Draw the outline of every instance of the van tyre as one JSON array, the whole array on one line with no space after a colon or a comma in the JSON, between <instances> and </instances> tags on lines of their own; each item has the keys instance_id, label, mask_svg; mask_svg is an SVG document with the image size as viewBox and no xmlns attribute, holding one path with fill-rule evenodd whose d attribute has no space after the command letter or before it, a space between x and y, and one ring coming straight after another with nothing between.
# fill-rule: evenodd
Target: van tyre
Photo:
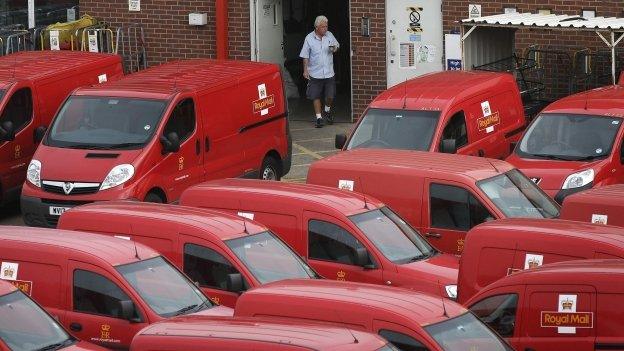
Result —
<instances>
[{"instance_id":1,"label":"van tyre","mask_svg":"<svg viewBox=\"0 0 624 351\"><path fill-rule=\"evenodd\" d=\"M144 200L144 202L153 203L164 203L164 200L157 194L152 192L147 194Z\"/></svg>"},{"instance_id":2,"label":"van tyre","mask_svg":"<svg viewBox=\"0 0 624 351\"><path fill-rule=\"evenodd\" d=\"M268 155L263 161L262 166L260 172L260 180L272 180L279 181L281 178L280 169L280 165L278 161L274 158Z\"/></svg>"}]
</instances>

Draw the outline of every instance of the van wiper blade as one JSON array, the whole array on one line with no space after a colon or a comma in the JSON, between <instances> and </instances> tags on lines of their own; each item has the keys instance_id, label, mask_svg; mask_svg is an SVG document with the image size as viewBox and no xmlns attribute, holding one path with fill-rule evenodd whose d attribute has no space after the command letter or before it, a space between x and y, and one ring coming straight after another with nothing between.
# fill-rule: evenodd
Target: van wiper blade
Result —
<instances>
[{"instance_id":1,"label":"van wiper blade","mask_svg":"<svg viewBox=\"0 0 624 351\"><path fill-rule=\"evenodd\" d=\"M575 158L574 157L573 161L588 161L603 157L607 156L605 155L590 155L588 156L581 157Z\"/></svg>"},{"instance_id":2,"label":"van wiper blade","mask_svg":"<svg viewBox=\"0 0 624 351\"><path fill-rule=\"evenodd\" d=\"M120 149L128 147L143 146L143 143L120 143L122 144L117 144L108 146L107 149Z\"/></svg>"},{"instance_id":3,"label":"van wiper blade","mask_svg":"<svg viewBox=\"0 0 624 351\"><path fill-rule=\"evenodd\" d=\"M529 154L532 156L547 159L556 160L567 161L571 161L572 159L560 156L555 155L537 154Z\"/></svg>"},{"instance_id":4,"label":"van wiper blade","mask_svg":"<svg viewBox=\"0 0 624 351\"><path fill-rule=\"evenodd\" d=\"M104 150L108 148L106 147L101 145L83 144L76 144L74 145L67 146L69 147L67 148L78 149L97 150Z\"/></svg>"},{"instance_id":5,"label":"van wiper blade","mask_svg":"<svg viewBox=\"0 0 624 351\"><path fill-rule=\"evenodd\" d=\"M44 351L57 350L70 344L74 342L74 340L70 339L68 339L60 343L57 343L46 346L36 350L37 351Z\"/></svg>"},{"instance_id":6,"label":"van wiper blade","mask_svg":"<svg viewBox=\"0 0 624 351\"><path fill-rule=\"evenodd\" d=\"M198 306L198 304L193 304L195 305L190 305L183 308L173 313L174 316L178 316L184 314L189 311L192 310Z\"/></svg>"}]
</instances>

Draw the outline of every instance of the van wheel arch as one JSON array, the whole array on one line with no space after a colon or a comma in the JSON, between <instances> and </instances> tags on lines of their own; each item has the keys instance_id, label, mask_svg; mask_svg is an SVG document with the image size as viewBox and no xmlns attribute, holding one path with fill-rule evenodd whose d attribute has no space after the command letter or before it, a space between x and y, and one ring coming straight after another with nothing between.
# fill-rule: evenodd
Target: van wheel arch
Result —
<instances>
[{"instance_id":1,"label":"van wheel arch","mask_svg":"<svg viewBox=\"0 0 624 351\"><path fill-rule=\"evenodd\" d=\"M279 153L274 150L272 150L267 153L263 159L260 169L259 176L260 179L267 179L267 175L271 175L270 174L272 168L275 176L275 180L279 181L283 174L283 165L281 157Z\"/></svg>"},{"instance_id":2,"label":"van wheel arch","mask_svg":"<svg viewBox=\"0 0 624 351\"><path fill-rule=\"evenodd\" d=\"M143 200L144 202L159 203L167 203L167 200L166 195L162 189L158 188L152 188L146 195L144 199Z\"/></svg>"}]
</instances>

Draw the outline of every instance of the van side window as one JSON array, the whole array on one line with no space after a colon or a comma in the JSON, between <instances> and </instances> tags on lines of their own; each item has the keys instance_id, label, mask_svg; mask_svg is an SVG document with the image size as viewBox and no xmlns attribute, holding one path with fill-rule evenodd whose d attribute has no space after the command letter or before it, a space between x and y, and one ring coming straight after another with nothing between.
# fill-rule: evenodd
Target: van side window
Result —
<instances>
[{"instance_id":1,"label":"van side window","mask_svg":"<svg viewBox=\"0 0 624 351\"><path fill-rule=\"evenodd\" d=\"M356 265L357 259L356 250L364 247L356 238L347 231L336 225L328 222L317 220L310 220L308 227L309 258L321 260L330 261L351 265Z\"/></svg>"},{"instance_id":2,"label":"van side window","mask_svg":"<svg viewBox=\"0 0 624 351\"><path fill-rule=\"evenodd\" d=\"M456 139L456 146L458 149L467 144L468 142L467 130L464 112L460 111L453 115L450 120L445 127L442 134L442 140L449 139Z\"/></svg>"},{"instance_id":3,"label":"van side window","mask_svg":"<svg viewBox=\"0 0 624 351\"><path fill-rule=\"evenodd\" d=\"M83 270L75 270L73 281L73 311L102 315L114 318L122 318L121 301L130 300L130 298L113 282L101 275L91 272Z\"/></svg>"},{"instance_id":4,"label":"van side window","mask_svg":"<svg viewBox=\"0 0 624 351\"><path fill-rule=\"evenodd\" d=\"M513 337L516 317L518 298L518 294L506 294L500 295L492 296L478 302L470 307L470 310L485 323L489 325L494 330L503 337Z\"/></svg>"},{"instance_id":5,"label":"van side window","mask_svg":"<svg viewBox=\"0 0 624 351\"><path fill-rule=\"evenodd\" d=\"M31 89L29 88L22 88L14 93L6 105L0 116L0 121L12 121L15 132L19 131L29 124L33 117L33 105Z\"/></svg>"},{"instance_id":6,"label":"van side window","mask_svg":"<svg viewBox=\"0 0 624 351\"><path fill-rule=\"evenodd\" d=\"M201 287L205 287L214 288L222 290L227 290L227 282L228 274L232 274L239 273L237 269L224 257L220 254L208 248L202 246L191 244L185 244L184 249L184 273L188 275L194 282L198 282ZM247 284L244 280L243 288L247 289Z\"/></svg>"},{"instance_id":7,"label":"van side window","mask_svg":"<svg viewBox=\"0 0 624 351\"><path fill-rule=\"evenodd\" d=\"M189 98L181 102L175 107L168 120L163 132L165 136L172 132L178 133L177 134L181 143L188 139L194 132L196 124L195 109L193 100Z\"/></svg>"},{"instance_id":8,"label":"van side window","mask_svg":"<svg viewBox=\"0 0 624 351\"><path fill-rule=\"evenodd\" d=\"M399 349L403 351L430 351L423 344L409 336L398 332L387 330L380 330L378 334L395 346Z\"/></svg>"},{"instance_id":9,"label":"van side window","mask_svg":"<svg viewBox=\"0 0 624 351\"><path fill-rule=\"evenodd\" d=\"M431 184L430 189L430 208L431 226L435 228L459 230L466 231L479 224L495 218L489 212L470 192L463 188L454 186L437 184Z\"/></svg>"}]
</instances>

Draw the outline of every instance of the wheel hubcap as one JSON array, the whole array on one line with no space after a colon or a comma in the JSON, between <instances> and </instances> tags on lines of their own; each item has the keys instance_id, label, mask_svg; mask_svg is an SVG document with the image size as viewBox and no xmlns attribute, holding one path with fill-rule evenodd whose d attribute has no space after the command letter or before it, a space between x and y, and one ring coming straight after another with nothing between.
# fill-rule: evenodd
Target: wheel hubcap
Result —
<instances>
[{"instance_id":1,"label":"wheel hubcap","mask_svg":"<svg viewBox=\"0 0 624 351\"><path fill-rule=\"evenodd\" d=\"M276 180L276 173L274 169L270 167L266 167L263 172L262 177L263 180Z\"/></svg>"}]
</instances>

